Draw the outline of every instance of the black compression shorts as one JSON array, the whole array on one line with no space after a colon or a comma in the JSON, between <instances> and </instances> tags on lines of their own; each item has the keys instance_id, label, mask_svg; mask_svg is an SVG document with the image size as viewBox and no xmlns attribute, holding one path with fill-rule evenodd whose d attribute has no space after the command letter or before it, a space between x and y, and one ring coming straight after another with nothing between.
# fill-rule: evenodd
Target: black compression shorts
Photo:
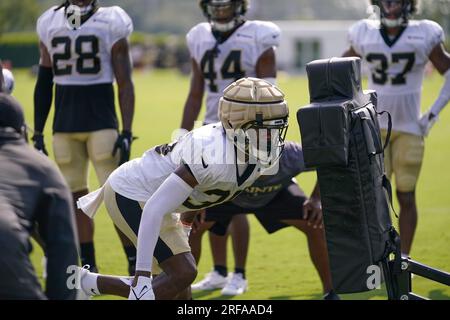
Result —
<instances>
[{"instance_id":1,"label":"black compression shorts","mask_svg":"<svg viewBox=\"0 0 450 320\"><path fill-rule=\"evenodd\" d=\"M254 213L256 217L268 233L273 233L283 228L288 226L280 220L299 220L303 219L303 214L302 207L304 202L307 198L304 193L297 184L293 183L280 191L274 199L263 207L255 209L243 208L231 202L226 202L222 204L206 209L205 221L212 221L217 222L211 227L210 231L218 235L225 235L232 218L234 215L243 214L249 214Z\"/></svg>"}]
</instances>

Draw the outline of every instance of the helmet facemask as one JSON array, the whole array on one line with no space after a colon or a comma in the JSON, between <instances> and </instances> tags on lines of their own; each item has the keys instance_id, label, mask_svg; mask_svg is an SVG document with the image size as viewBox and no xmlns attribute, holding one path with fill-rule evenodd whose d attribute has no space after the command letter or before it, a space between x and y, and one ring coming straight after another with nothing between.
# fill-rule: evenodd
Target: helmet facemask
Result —
<instances>
[{"instance_id":1,"label":"helmet facemask","mask_svg":"<svg viewBox=\"0 0 450 320\"><path fill-rule=\"evenodd\" d=\"M234 135L233 141L238 149L245 157L251 163L256 161L264 167L269 167L277 162L283 151L285 142L285 138L288 126L287 118L282 118L262 121L253 121L246 124L240 128L230 133ZM262 119L262 114L258 114Z\"/></svg>"},{"instance_id":2,"label":"helmet facemask","mask_svg":"<svg viewBox=\"0 0 450 320\"><path fill-rule=\"evenodd\" d=\"M415 9L414 3L410 0L379 0L377 1L372 1L372 3L380 8L380 21L383 26L387 28L394 28L408 25L407 24L409 19L413 13Z\"/></svg>"},{"instance_id":3,"label":"helmet facemask","mask_svg":"<svg viewBox=\"0 0 450 320\"><path fill-rule=\"evenodd\" d=\"M234 29L239 23L243 21L242 13L244 12L243 7L243 1L221 0L211 0L206 3L205 8L205 14L211 24L213 30L224 33L228 32Z\"/></svg>"}]
</instances>

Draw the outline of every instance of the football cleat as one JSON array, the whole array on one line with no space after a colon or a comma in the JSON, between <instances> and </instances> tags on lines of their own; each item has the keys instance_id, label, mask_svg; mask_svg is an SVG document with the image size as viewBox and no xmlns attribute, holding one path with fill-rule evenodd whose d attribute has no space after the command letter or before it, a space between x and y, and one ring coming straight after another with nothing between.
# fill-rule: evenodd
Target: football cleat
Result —
<instances>
[{"instance_id":1,"label":"football cleat","mask_svg":"<svg viewBox=\"0 0 450 320\"><path fill-rule=\"evenodd\" d=\"M233 273L229 275L229 279L226 285L222 290L221 293L222 295L231 296L240 295L247 291L248 289L248 282L243 276L241 273Z\"/></svg>"},{"instance_id":2,"label":"football cleat","mask_svg":"<svg viewBox=\"0 0 450 320\"><path fill-rule=\"evenodd\" d=\"M130 288L130 292L128 300L155 300L155 296L152 287L152 277L147 277L139 276L135 287L131 286Z\"/></svg>"},{"instance_id":3,"label":"football cleat","mask_svg":"<svg viewBox=\"0 0 450 320\"><path fill-rule=\"evenodd\" d=\"M211 290L222 289L227 283L227 277L222 276L218 272L214 270L206 275L204 279L195 284L191 285L191 290L194 291Z\"/></svg>"}]
</instances>

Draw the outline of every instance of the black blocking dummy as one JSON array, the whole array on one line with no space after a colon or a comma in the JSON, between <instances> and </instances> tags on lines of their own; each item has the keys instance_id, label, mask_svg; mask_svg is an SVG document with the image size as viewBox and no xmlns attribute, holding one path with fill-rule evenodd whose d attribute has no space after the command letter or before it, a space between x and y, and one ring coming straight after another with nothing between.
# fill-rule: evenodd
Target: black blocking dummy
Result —
<instances>
[{"instance_id":1,"label":"black blocking dummy","mask_svg":"<svg viewBox=\"0 0 450 320\"><path fill-rule=\"evenodd\" d=\"M361 78L361 63L359 58L332 58L332 59L312 61L307 66L311 104L299 110L297 116L300 127L305 162L306 167L316 167L321 195L327 244L334 289L338 293L350 293L367 291L374 288L374 276L379 276L381 282L381 265L397 247L398 237L392 226L388 201L391 196L390 184L385 175L383 157L383 148L378 120L378 116L391 116L378 114L376 108L377 101L375 92L362 91ZM388 142L389 134L384 144Z\"/></svg>"}]
</instances>

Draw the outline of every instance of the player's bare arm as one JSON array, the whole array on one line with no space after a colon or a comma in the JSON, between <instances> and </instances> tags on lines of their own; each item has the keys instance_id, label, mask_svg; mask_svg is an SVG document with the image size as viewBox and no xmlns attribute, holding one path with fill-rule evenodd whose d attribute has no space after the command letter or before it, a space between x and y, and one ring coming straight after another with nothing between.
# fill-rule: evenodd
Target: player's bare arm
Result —
<instances>
[{"instance_id":1,"label":"player's bare arm","mask_svg":"<svg viewBox=\"0 0 450 320\"><path fill-rule=\"evenodd\" d=\"M34 93L34 134L32 138L35 148L45 154L48 154L44 141L43 132L51 106L53 98L53 74L51 57L45 45L41 41L39 44L40 54L39 71Z\"/></svg>"},{"instance_id":2,"label":"player's bare arm","mask_svg":"<svg viewBox=\"0 0 450 320\"><path fill-rule=\"evenodd\" d=\"M422 128L424 135L427 135L433 125L437 120L439 114L448 103L450 100L450 54L446 50L442 42L435 47L430 54L429 59L433 64L440 74L444 76L445 80L444 84L440 92L438 97L434 103L430 108L421 118L419 122Z\"/></svg>"},{"instance_id":3,"label":"player's bare arm","mask_svg":"<svg viewBox=\"0 0 450 320\"><path fill-rule=\"evenodd\" d=\"M360 57L356 52L353 47L351 47L346 51L344 52L342 56L345 57Z\"/></svg>"},{"instance_id":4,"label":"player's bare arm","mask_svg":"<svg viewBox=\"0 0 450 320\"><path fill-rule=\"evenodd\" d=\"M256 65L256 74L258 78L271 78L275 79L277 74L276 65L276 59L275 52L273 48L269 48L271 49L266 50L259 58Z\"/></svg>"},{"instance_id":5,"label":"player's bare arm","mask_svg":"<svg viewBox=\"0 0 450 320\"><path fill-rule=\"evenodd\" d=\"M191 58L192 71L190 87L189 93L184 107L183 117L181 125L181 128L191 131L193 129L195 120L197 119L200 112L204 93L204 78L199 66L195 60Z\"/></svg>"},{"instance_id":6,"label":"player's bare arm","mask_svg":"<svg viewBox=\"0 0 450 320\"><path fill-rule=\"evenodd\" d=\"M430 60L441 75L444 75L449 69L450 71L450 53L445 50L444 44L441 43L435 47L430 54L429 58Z\"/></svg>"},{"instance_id":7,"label":"player's bare arm","mask_svg":"<svg viewBox=\"0 0 450 320\"><path fill-rule=\"evenodd\" d=\"M119 102L122 120L122 132L119 136L114 146L113 154L114 156L119 149L120 151L120 156L119 165L120 165L128 161L130 157L132 138L132 124L134 115L135 103L134 85L132 79L132 66L130 58L128 40L124 38L116 42L112 48L111 53L112 64L116 80L118 85L119 97Z\"/></svg>"},{"instance_id":8,"label":"player's bare arm","mask_svg":"<svg viewBox=\"0 0 450 320\"><path fill-rule=\"evenodd\" d=\"M112 48L112 63L116 80L118 85L119 93L119 101L122 119L122 129L128 131L132 131L132 123L134 114L135 102L134 85L132 79L132 66L129 53L129 47L127 39L122 39L116 42Z\"/></svg>"}]
</instances>

